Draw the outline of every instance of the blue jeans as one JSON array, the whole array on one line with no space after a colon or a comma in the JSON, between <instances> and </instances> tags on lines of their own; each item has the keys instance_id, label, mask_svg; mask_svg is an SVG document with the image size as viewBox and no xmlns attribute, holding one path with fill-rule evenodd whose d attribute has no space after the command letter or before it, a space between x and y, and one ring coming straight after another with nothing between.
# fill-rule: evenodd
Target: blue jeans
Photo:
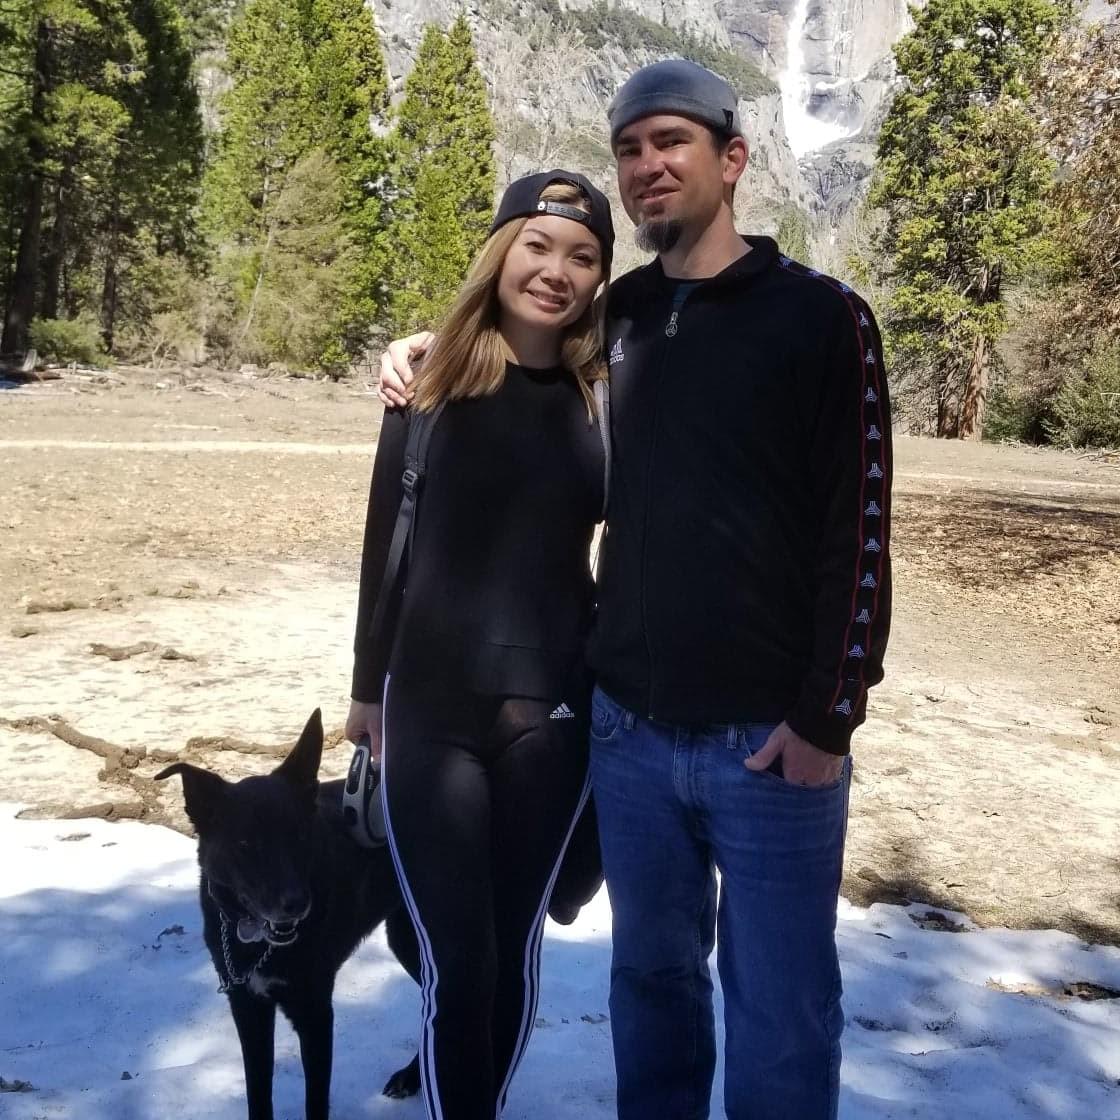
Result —
<instances>
[{"instance_id":1,"label":"blue jeans","mask_svg":"<svg viewBox=\"0 0 1120 1120\"><path fill-rule=\"evenodd\" d=\"M747 771L743 760L763 746L773 724L719 725L691 730L641 719L596 689L592 702L591 776L614 923L610 1007L617 1078L619 1120L704 1120L708 1117L715 1064L715 1026L708 959L718 936L717 962L725 1008L725 1107L728 1120L836 1120L843 1016L835 928L847 816L850 760L836 783L821 788L798 788L774 773Z\"/></svg>"}]
</instances>

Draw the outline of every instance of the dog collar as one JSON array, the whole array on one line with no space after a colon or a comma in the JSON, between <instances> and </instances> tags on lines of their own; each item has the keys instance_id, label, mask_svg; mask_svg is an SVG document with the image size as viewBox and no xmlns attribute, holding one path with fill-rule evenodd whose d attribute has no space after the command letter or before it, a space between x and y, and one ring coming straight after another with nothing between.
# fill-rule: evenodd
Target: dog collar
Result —
<instances>
[{"instance_id":1,"label":"dog collar","mask_svg":"<svg viewBox=\"0 0 1120 1120\"><path fill-rule=\"evenodd\" d=\"M218 968L219 993L227 994L234 988L248 984L270 958L279 945L269 942L261 955L246 972L239 974L234 963L230 939L231 925L236 927L238 940L245 944L267 940L263 925L245 911L242 917L236 917L236 911L244 909L235 905L230 907L231 892L220 884L215 884L208 877L202 876L207 893L218 910L224 969ZM235 913L228 913L231 908Z\"/></svg>"}]
</instances>

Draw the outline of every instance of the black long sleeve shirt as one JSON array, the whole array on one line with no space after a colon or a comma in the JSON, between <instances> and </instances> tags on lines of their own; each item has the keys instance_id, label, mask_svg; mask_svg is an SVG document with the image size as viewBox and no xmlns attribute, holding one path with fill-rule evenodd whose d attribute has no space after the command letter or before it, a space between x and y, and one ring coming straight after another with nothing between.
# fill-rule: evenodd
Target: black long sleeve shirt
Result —
<instances>
[{"instance_id":1,"label":"black long sleeve shirt","mask_svg":"<svg viewBox=\"0 0 1120 1120\"><path fill-rule=\"evenodd\" d=\"M751 251L716 276L689 287L666 277L657 261L616 281L610 292L608 335L615 456L590 661L602 687L622 705L655 719L682 724L786 720L797 733L827 751L846 754L853 728L863 721L868 688L880 680L890 618L889 540L891 425L879 334L868 306L846 286L780 256L772 239L750 237Z\"/></svg>"},{"instance_id":2,"label":"black long sleeve shirt","mask_svg":"<svg viewBox=\"0 0 1120 1120\"><path fill-rule=\"evenodd\" d=\"M532 370L509 363L502 387L492 396L448 402L433 430L403 595L393 629L375 641L368 635L400 501L408 418L403 410L386 411L376 453L366 524L360 582L352 696L359 701L380 701L386 671L416 681L441 682L485 694L557 699L582 654L594 601L588 556L594 525L600 518L603 499L603 452L598 425L589 421L587 407L573 376L561 370Z\"/></svg>"}]
</instances>

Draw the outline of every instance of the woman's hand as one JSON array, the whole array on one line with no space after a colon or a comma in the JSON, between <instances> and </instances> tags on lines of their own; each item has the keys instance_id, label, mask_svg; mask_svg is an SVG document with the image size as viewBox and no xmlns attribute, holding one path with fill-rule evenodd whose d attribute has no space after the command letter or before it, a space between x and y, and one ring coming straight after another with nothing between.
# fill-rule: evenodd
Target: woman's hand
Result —
<instances>
[{"instance_id":1,"label":"woman's hand","mask_svg":"<svg viewBox=\"0 0 1120 1120\"><path fill-rule=\"evenodd\" d=\"M422 357L436 337L432 332L421 332L405 338L393 341L381 357L378 396L387 407L405 407L415 392L411 387L414 375L411 365L412 360Z\"/></svg>"},{"instance_id":2,"label":"woman's hand","mask_svg":"<svg viewBox=\"0 0 1120 1120\"><path fill-rule=\"evenodd\" d=\"M382 714L382 704L352 700L345 725L344 736L356 745L362 736L369 736L371 759L379 761L381 756Z\"/></svg>"}]
</instances>

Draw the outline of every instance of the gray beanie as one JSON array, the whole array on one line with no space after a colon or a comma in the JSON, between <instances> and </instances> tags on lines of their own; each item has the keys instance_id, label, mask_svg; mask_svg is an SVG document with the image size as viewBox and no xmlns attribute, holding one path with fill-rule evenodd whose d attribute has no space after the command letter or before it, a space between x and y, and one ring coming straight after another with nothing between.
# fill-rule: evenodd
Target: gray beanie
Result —
<instances>
[{"instance_id":1,"label":"gray beanie","mask_svg":"<svg viewBox=\"0 0 1120 1120\"><path fill-rule=\"evenodd\" d=\"M715 73L695 63L677 59L649 64L636 72L622 85L607 110L612 146L621 131L636 120L655 114L682 115L701 122L726 135L743 136L737 107L738 99L732 87Z\"/></svg>"}]
</instances>

